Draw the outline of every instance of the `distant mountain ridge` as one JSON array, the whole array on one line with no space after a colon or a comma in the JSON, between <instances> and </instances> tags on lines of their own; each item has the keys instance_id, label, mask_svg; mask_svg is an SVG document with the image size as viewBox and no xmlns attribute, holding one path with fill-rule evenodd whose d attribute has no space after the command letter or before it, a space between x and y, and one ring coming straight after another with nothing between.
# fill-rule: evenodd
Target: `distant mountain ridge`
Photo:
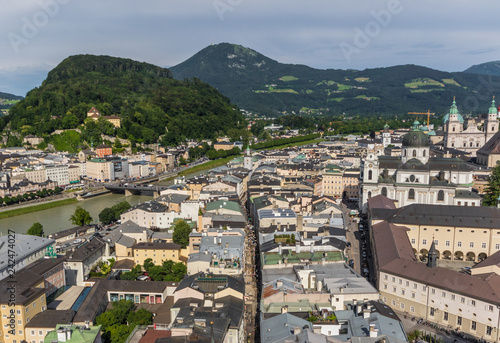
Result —
<instances>
[{"instance_id":1,"label":"distant mountain ridge","mask_svg":"<svg viewBox=\"0 0 500 343\"><path fill-rule=\"evenodd\" d=\"M483 63L476 65L474 65L470 67L463 72L468 73L487 75L500 76L500 60L498 61L494 61Z\"/></svg>"},{"instance_id":2,"label":"distant mountain ridge","mask_svg":"<svg viewBox=\"0 0 500 343\"><path fill-rule=\"evenodd\" d=\"M284 64L267 57L251 49L234 44L222 43L206 47L185 61L171 68L175 78L180 80L195 77L214 86L241 108L268 114L276 114L283 111L292 111L306 113L361 114L365 113L402 115L410 111L420 112L429 110L443 115L448 109L455 96L460 110L465 113L487 111L493 95L500 94L500 77L493 76L486 95L481 89L485 84L480 75L462 72L449 73L415 65L405 65L361 70L315 69L304 65Z\"/></svg>"},{"instance_id":3,"label":"distant mountain ridge","mask_svg":"<svg viewBox=\"0 0 500 343\"><path fill-rule=\"evenodd\" d=\"M22 100L23 98L22 96L18 96L13 94L8 93L0 92L0 99L13 100Z\"/></svg>"}]
</instances>

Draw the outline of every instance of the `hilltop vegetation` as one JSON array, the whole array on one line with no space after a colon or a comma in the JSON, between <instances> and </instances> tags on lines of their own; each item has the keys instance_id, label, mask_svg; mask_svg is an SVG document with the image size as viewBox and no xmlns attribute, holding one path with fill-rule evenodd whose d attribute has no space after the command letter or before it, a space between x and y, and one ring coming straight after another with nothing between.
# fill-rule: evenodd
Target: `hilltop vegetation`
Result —
<instances>
[{"instance_id":1,"label":"hilltop vegetation","mask_svg":"<svg viewBox=\"0 0 500 343\"><path fill-rule=\"evenodd\" d=\"M180 79L196 77L214 86L241 108L269 115L275 115L282 112L299 113L306 107L309 111L301 112L308 115L312 110L315 114L352 115L380 114L401 115L411 111L430 111L443 114L448 110L454 95L460 105L470 107L463 110L467 112L483 112L487 110L492 95L500 94L500 76L485 80L484 76L461 72L449 73L414 65L407 65L361 70L343 70L333 69L321 70L302 65L282 64L255 51L241 46L227 43L222 43L207 47L180 64L171 68L175 78Z\"/></svg>"},{"instance_id":2,"label":"hilltop vegetation","mask_svg":"<svg viewBox=\"0 0 500 343\"><path fill-rule=\"evenodd\" d=\"M88 142L93 139L95 143L99 142L101 133L110 134L136 142L153 143L161 139L164 144L173 144L185 138L211 138L232 128L244 126L244 120L238 109L229 103L229 99L212 87L197 79L192 79L180 81L173 79L170 70L149 64L128 59L105 56L78 55L67 58L51 71L41 86L30 91L24 99L11 108L10 114L0 119L0 132L10 123L10 129L19 132L23 135L32 134L39 136L46 136L59 129L71 129L79 126L82 130L82 138ZM115 129L108 121L87 119L87 112L93 106L101 111L103 116L115 115L121 117L121 128Z\"/></svg>"}]
</instances>

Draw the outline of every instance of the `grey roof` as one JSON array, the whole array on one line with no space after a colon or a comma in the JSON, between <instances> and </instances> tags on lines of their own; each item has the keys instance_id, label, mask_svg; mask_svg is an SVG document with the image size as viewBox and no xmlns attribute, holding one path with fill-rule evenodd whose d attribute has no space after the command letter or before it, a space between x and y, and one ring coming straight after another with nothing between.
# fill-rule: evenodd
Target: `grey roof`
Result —
<instances>
[{"instance_id":1,"label":"grey roof","mask_svg":"<svg viewBox=\"0 0 500 343\"><path fill-rule=\"evenodd\" d=\"M130 212L136 210L136 209L141 210L147 212L159 213L160 212L166 212L168 209L168 207L162 204L157 201L146 201L148 202L141 203L133 207L126 212Z\"/></svg>"},{"instance_id":2,"label":"grey roof","mask_svg":"<svg viewBox=\"0 0 500 343\"><path fill-rule=\"evenodd\" d=\"M275 342L283 339L293 335L295 327L313 329L312 324L308 321L300 318L288 313L284 313L262 321L261 322L261 342Z\"/></svg>"},{"instance_id":3,"label":"grey roof","mask_svg":"<svg viewBox=\"0 0 500 343\"><path fill-rule=\"evenodd\" d=\"M176 292L185 288L191 288L196 289L204 293L216 293L227 288L230 288L244 295L244 289L245 287L244 282L241 276L220 275L214 276L209 274L199 273L187 277L182 280L176 290Z\"/></svg>"},{"instance_id":4,"label":"grey roof","mask_svg":"<svg viewBox=\"0 0 500 343\"><path fill-rule=\"evenodd\" d=\"M340 289L343 289L342 292L348 294L356 294L360 293L364 294L369 293L373 293L377 294L378 292L366 279L362 277L349 267L343 263L331 263L327 265L321 265L299 266L295 267L295 270L310 270L316 274L316 280L320 280L323 281L324 288L329 292L333 294L340 293Z\"/></svg>"},{"instance_id":5,"label":"grey roof","mask_svg":"<svg viewBox=\"0 0 500 343\"><path fill-rule=\"evenodd\" d=\"M15 241L12 242L12 235L5 235L0 237L0 269L8 268L7 267L9 259L9 250L14 251L16 255L15 259L16 263L21 261L27 257L39 251L43 250L50 245L54 244L55 241L52 239L44 238L30 235L20 234L15 233L14 237ZM9 243L9 239L11 240Z\"/></svg>"},{"instance_id":6,"label":"grey roof","mask_svg":"<svg viewBox=\"0 0 500 343\"><path fill-rule=\"evenodd\" d=\"M131 246L134 250L138 249L165 250L179 250L181 249L181 245L175 243L157 242L141 242Z\"/></svg>"},{"instance_id":7,"label":"grey roof","mask_svg":"<svg viewBox=\"0 0 500 343\"><path fill-rule=\"evenodd\" d=\"M186 200L190 197L189 195L173 193L168 194L164 195L163 195L157 198L156 197L156 201L160 202L175 203L179 204Z\"/></svg>"},{"instance_id":8,"label":"grey roof","mask_svg":"<svg viewBox=\"0 0 500 343\"><path fill-rule=\"evenodd\" d=\"M261 220L267 218L283 218L288 217L293 218L297 218L297 216L295 212L291 209L286 209L279 208L275 209L262 209L258 210L258 219Z\"/></svg>"},{"instance_id":9,"label":"grey roof","mask_svg":"<svg viewBox=\"0 0 500 343\"><path fill-rule=\"evenodd\" d=\"M372 209L372 219L382 219L394 224L452 226L483 228L487 227L495 229L500 229L500 209L493 207L486 207L480 206L476 207L468 206L440 205L440 206L421 204L414 204L392 210L388 209Z\"/></svg>"},{"instance_id":10,"label":"grey roof","mask_svg":"<svg viewBox=\"0 0 500 343\"><path fill-rule=\"evenodd\" d=\"M76 247L73 251L69 251L66 256L68 262L79 262L84 261L88 258L97 250L104 248L105 244L99 237L95 237L90 240Z\"/></svg>"},{"instance_id":11,"label":"grey roof","mask_svg":"<svg viewBox=\"0 0 500 343\"><path fill-rule=\"evenodd\" d=\"M75 314L75 310L51 310L49 309L34 316L25 326L26 329L37 328L53 328L55 329L58 324L68 324L72 323L73 318Z\"/></svg>"},{"instance_id":12,"label":"grey roof","mask_svg":"<svg viewBox=\"0 0 500 343\"><path fill-rule=\"evenodd\" d=\"M371 307L369 310L369 317L365 319L363 315L356 315L353 310L334 311L339 322L349 321L347 334L336 336L342 340L347 340L351 338L358 343L367 342L375 343L385 336L386 336L390 342L398 343L408 342L403 325L397 316L390 307L380 302L371 301L363 305L363 310L365 310L367 305ZM369 337L369 330L370 324L373 324L378 331L377 337L368 341L366 341Z\"/></svg>"},{"instance_id":13,"label":"grey roof","mask_svg":"<svg viewBox=\"0 0 500 343\"><path fill-rule=\"evenodd\" d=\"M127 247L131 247L136 243L135 239L132 238L128 236L121 234L121 237L117 240L115 244L118 244Z\"/></svg>"}]
</instances>

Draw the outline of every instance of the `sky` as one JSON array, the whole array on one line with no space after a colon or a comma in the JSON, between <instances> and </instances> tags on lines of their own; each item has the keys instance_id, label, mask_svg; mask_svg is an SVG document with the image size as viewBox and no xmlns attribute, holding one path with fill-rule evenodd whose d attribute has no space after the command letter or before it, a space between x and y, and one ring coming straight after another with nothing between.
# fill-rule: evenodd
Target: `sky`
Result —
<instances>
[{"instance_id":1,"label":"sky","mask_svg":"<svg viewBox=\"0 0 500 343\"><path fill-rule=\"evenodd\" d=\"M473 65L500 59L500 41L498 37L500 0L469 1L459 0L182 0L85 0L26 0L16 1L0 0L0 91L24 96L29 90L40 85L49 71L68 56L79 54L107 55L134 59L165 67L177 65L208 45L224 42L244 45L280 62L302 64L321 69L362 69L407 64L415 64L445 71L462 71Z\"/></svg>"}]
</instances>

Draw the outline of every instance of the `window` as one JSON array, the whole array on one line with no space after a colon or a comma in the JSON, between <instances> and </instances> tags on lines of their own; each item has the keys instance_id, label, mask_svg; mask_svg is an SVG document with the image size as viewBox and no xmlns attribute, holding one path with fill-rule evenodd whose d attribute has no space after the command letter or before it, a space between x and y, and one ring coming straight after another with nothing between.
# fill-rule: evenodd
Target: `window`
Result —
<instances>
[{"instance_id":1,"label":"window","mask_svg":"<svg viewBox=\"0 0 500 343\"><path fill-rule=\"evenodd\" d=\"M415 198L415 193L414 189L410 189L408 195L408 199L410 200L414 200Z\"/></svg>"},{"instance_id":2,"label":"window","mask_svg":"<svg viewBox=\"0 0 500 343\"><path fill-rule=\"evenodd\" d=\"M410 312L414 313L415 311L415 307L413 306L410 307Z\"/></svg>"},{"instance_id":3,"label":"window","mask_svg":"<svg viewBox=\"0 0 500 343\"><path fill-rule=\"evenodd\" d=\"M416 293L412 292L411 294L411 298L415 299L416 297Z\"/></svg>"},{"instance_id":4,"label":"window","mask_svg":"<svg viewBox=\"0 0 500 343\"><path fill-rule=\"evenodd\" d=\"M403 288L401 291L401 295L405 296L403 295L405 295L405 291Z\"/></svg>"},{"instance_id":5,"label":"window","mask_svg":"<svg viewBox=\"0 0 500 343\"><path fill-rule=\"evenodd\" d=\"M445 246L448 247L450 246L450 241L445 241Z\"/></svg>"},{"instance_id":6,"label":"window","mask_svg":"<svg viewBox=\"0 0 500 343\"><path fill-rule=\"evenodd\" d=\"M488 311L493 312L494 308L494 306L492 305L488 305Z\"/></svg>"},{"instance_id":7,"label":"window","mask_svg":"<svg viewBox=\"0 0 500 343\"><path fill-rule=\"evenodd\" d=\"M500 250L500 244L496 243L498 244L495 244L495 248L496 250Z\"/></svg>"},{"instance_id":8,"label":"window","mask_svg":"<svg viewBox=\"0 0 500 343\"><path fill-rule=\"evenodd\" d=\"M422 242L423 245L427 245L427 240L425 239L423 239Z\"/></svg>"},{"instance_id":9,"label":"window","mask_svg":"<svg viewBox=\"0 0 500 343\"><path fill-rule=\"evenodd\" d=\"M440 201L444 201L444 191L442 190L441 189L438 193L437 200Z\"/></svg>"},{"instance_id":10,"label":"window","mask_svg":"<svg viewBox=\"0 0 500 343\"><path fill-rule=\"evenodd\" d=\"M455 301L453 300L455 300L455 296L453 293L451 296L451 300Z\"/></svg>"},{"instance_id":11,"label":"window","mask_svg":"<svg viewBox=\"0 0 500 343\"><path fill-rule=\"evenodd\" d=\"M435 310L432 306L430 309L430 316L434 316L435 314Z\"/></svg>"},{"instance_id":12,"label":"window","mask_svg":"<svg viewBox=\"0 0 500 343\"><path fill-rule=\"evenodd\" d=\"M394 284L395 280L395 277L392 277L392 281Z\"/></svg>"},{"instance_id":13,"label":"window","mask_svg":"<svg viewBox=\"0 0 500 343\"><path fill-rule=\"evenodd\" d=\"M393 293L396 293L397 291L396 287L393 287Z\"/></svg>"},{"instance_id":14,"label":"window","mask_svg":"<svg viewBox=\"0 0 500 343\"><path fill-rule=\"evenodd\" d=\"M414 287L412 288L417 289L418 286L417 283L414 283L413 287L414 285Z\"/></svg>"},{"instance_id":15,"label":"window","mask_svg":"<svg viewBox=\"0 0 500 343\"><path fill-rule=\"evenodd\" d=\"M492 328L491 326L487 326L486 331L486 335L491 336L492 334Z\"/></svg>"},{"instance_id":16,"label":"window","mask_svg":"<svg viewBox=\"0 0 500 343\"><path fill-rule=\"evenodd\" d=\"M41 330L38 331L39 336L43 336L43 331Z\"/></svg>"},{"instance_id":17,"label":"window","mask_svg":"<svg viewBox=\"0 0 500 343\"><path fill-rule=\"evenodd\" d=\"M399 281L399 284L402 284L402 279L397 280Z\"/></svg>"},{"instance_id":18,"label":"window","mask_svg":"<svg viewBox=\"0 0 500 343\"><path fill-rule=\"evenodd\" d=\"M427 156L426 155L426 150L423 150L423 157Z\"/></svg>"},{"instance_id":19,"label":"window","mask_svg":"<svg viewBox=\"0 0 500 343\"><path fill-rule=\"evenodd\" d=\"M470 248L474 248L474 242L470 242Z\"/></svg>"},{"instance_id":20,"label":"window","mask_svg":"<svg viewBox=\"0 0 500 343\"><path fill-rule=\"evenodd\" d=\"M392 306L396 306L396 301L394 300L392 300Z\"/></svg>"},{"instance_id":21,"label":"window","mask_svg":"<svg viewBox=\"0 0 500 343\"><path fill-rule=\"evenodd\" d=\"M368 194L368 199L370 199L372 195L371 191L369 191Z\"/></svg>"},{"instance_id":22,"label":"window","mask_svg":"<svg viewBox=\"0 0 500 343\"><path fill-rule=\"evenodd\" d=\"M448 312L444 312L443 317L444 320L447 321L448 321Z\"/></svg>"},{"instance_id":23,"label":"window","mask_svg":"<svg viewBox=\"0 0 500 343\"><path fill-rule=\"evenodd\" d=\"M476 306L476 304L475 300L471 300L470 303L471 306Z\"/></svg>"},{"instance_id":24,"label":"window","mask_svg":"<svg viewBox=\"0 0 500 343\"><path fill-rule=\"evenodd\" d=\"M35 330L31 330L31 335L34 336L35 334Z\"/></svg>"},{"instance_id":25,"label":"window","mask_svg":"<svg viewBox=\"0 0 500 343\"><path fill-rule=\"evenodd\" d=\"M386 284L384 284L384 289L387 289L388 287L388 285Z\"/></svg>"},{"instance_id":26,"label":"window","mask_svg":"<svg viewBox=\"0 0 500 343\"><path fill-rule=\"evenodd\" d=\"M435 290L436 291L433 287L431 290L431 294L435 294Z\"/></svg>"},{"instance_id":27,"label":"window","mask_svg":"<svg viewBox=\"0 0 500 343\"><path fill-rule=\"evenodd\" d=\"M481 245L482 249L486 249L487 245L486 243L482 243Z\"/></svg>"},{"instance_id":28,"label":"window","mask_svg":"<svg viewBox=\"0 0 500 343\"><path fill-rule=\"evenodd\" d=\"M384 275L384 280L388 280L388 275L386 275L388 274Z\"/></svg>"},{"instance_id":29,"label":"window","mask_svg":"<svg viewBox=\"0 0 500 343\"><path fill-rule=\"evenodd\" d=\"M381 193L382 195L387 197L387 188L385 187L383 187L381 191Z\"/></svg>"},{"instance_id":30,"label":"window","mask_svg":"<svg viewBox=\"0 0 500 343\"><path fill-rule=\"evenodd\" d=\"M474 331L475 331L477 326L477 322L476 321L472 321L471 324L471 330Z\"/></svg>"},{"instance_id":31,"label":"window","mask_svg":"<svg viewBox=\"0 0 500 343\"><path fill-rule=\"evenodd\" d=\"M405 284L408 288L410 283L409 282L409 281L405 281Z\"/></svg>"},{"instance_id":32,"label":"window","mask_svg":"<svg viewBox=\"0 0 500 343\"><path fill-rule=\"evenodd\" d=\"M434 240L435 247L436 246L438 246L438 242L439 244L438 240Z\"/></svg>"},{"instance_id":33,"label":"window","mask_svg":"<svg viewBox=\"0 0 500 343\"><path fill-rule=\"evenodd\" d=\"M416 150L413 150L412 156L415 157L417 156L417 154Z\"/></svg>"},{"instance_id":34,"label":"window","mask_svg":"<svg viewBox=\"0 0 500 343\"><path fill-rule=\"evenodd\" d=\"M442 297L446 297L446 292L443 291L441 295Z\"/></svg>"},{"instance_id":35,"label":"window","mask_svg":"<svg viewBox=\"0 0 500 343\"><path fill-rule=\"evenodd\" d=\"M368 175L368 180L372 180L372 174L373 174L372 170L369 170Z\"/></svg>"},{"instance_id":36,"label":"window","mask_svg":"<svg viewBox=\"0 0 500 343\"><path fill-rule=\"evenodd\" d=\"M414 244L412 245L416 244L416 241L413 237L411 240L411 244Z\"/></svg>"},{"instance_id":37,"label":"window","mask_svg":"<svg viewBox=\"0 0 500 343\"><path fill-rule=\"evenodd\" d=\"M461 303L465 303L465 298L463 297L461 297Z\"/></svg>"},{"instance_id":38,"label":"window","mask_svg":"<svg viewBox=\"0 0 500 343\"><path fill-rule=\"evenodd\" d=\"M460 241L457 242L457 247L462 247L462 242Z\"/></svg>"},{"instance_id":39,"label":"window","mask_svg":"<svg viewBox=\"0 0 500 343\"><path fill-rule=\"evenodd\" d=\"M401 310L402 309L406 308L405 307L405 304L404 303L400 303Z\"/></svg>"}]
</instances>

